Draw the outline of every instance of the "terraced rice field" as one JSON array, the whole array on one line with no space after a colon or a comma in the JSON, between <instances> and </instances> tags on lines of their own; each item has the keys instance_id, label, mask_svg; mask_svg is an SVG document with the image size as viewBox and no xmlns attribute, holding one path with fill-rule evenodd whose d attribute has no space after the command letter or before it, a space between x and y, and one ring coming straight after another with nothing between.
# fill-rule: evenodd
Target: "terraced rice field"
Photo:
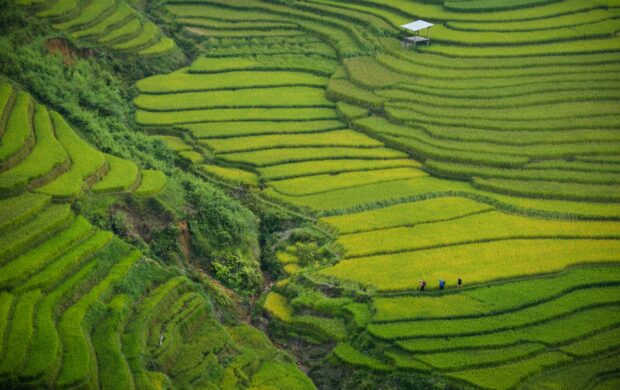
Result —
<instances>
[{"instance_id":1,"label":"terraced rice field","mask_svg":"<svg viewBox=\"0 0 620 390\"><path fill-rule=\"evenodd\" d=\"M25 5L34 7L37 16L50 20L55 29L66 33L86 46L93 47L103 46L119 53L135 53L141 56L159 56L176 48L173 40L163 34L155 24L147 20L128 2L124 0L100 0L96 1L82 0L59 0L57 1L41 1L36 4L31 4L25 1L20 1Z\"/></svg>"},{"instance_id":2,"label":"terraced rice field","mask_svg":"<svg viewBox=\"0 0 620 390\"><path fill-rule=\"evenodd\" d=\"M153 184L151 171L141 171L133 162L100 152L79 136L60 114L49 110L43 105L36 103L30 95L7 82L2 82L2 89L7 91L13 99L7 99L3 111L7 121L1 140L0 149L3 154L0 160L0 189L4 195L17 195L30 191L52 196L58 200L74 199L86 191L100 192L131 192L142 186L151 187L153 193L157 193L165 184L165 177L160 176Z\"/></svg>"},{"instance_id":3,"label":"terraced rice field","mask_svg":"<svg viewBox=\"0 0 620 390\"><path fill-rule=\"evenodd\" d=\"M258 330L247 325L223 326L215 316L210 302L200 285L161 266L110 232L99 229L72 210L72 200L98 193L119 193L149 196L159 193L168 181L161 171L140 169L133 162L101 152L85 141L61 115L48 109L11 83L3 81L0 85L3 118L0 145L2 152L0 176L0 387L142 389L155 389L163 383L182 388L217 387L228 388L241 380L250 387L314 388L308 378Z\"/></svg>"},{"instance_id":4,"label":"terraced rice field","mask_svg":"<svg viewBox=\"0 0 620 390\"><path fill-rule=\"evenodd\" d=\"M289 278L277 284L265 299L265 311L292 331L320 341L339 341L332 355L342 363L380 372L393 371L441 375L454 385L488 388L539 387L567 388L616 385L620 353L618 292L620 252L620 137L620 83L619 3L615 0L595 1L374 1L307 0L290 4L253 0L166 1L165 12L195 35L202 54L187 68L139 81L136 120L156 132L171 127L184 143L167 142L175 151L200 153L195 165L212 178L255 188L262 196L316 218L321 227L333 233L342 258L335 264L302 266L294 251L277 254ZM413 52L400 47L398 26L416 19L432 20L431 43ZM364 292L355 298L322 296L318 288L311 301L299 295L295 282L354 286ZM416 291L420 278L428 281L427 293ZM447 279L448 289L439 291L436 279ZM240 27L251 29L251 40L239 32ZM456 278L462 278L466 287L456 290ZM343 332L345 322L355 332Z\"/></svg>"}]
</instances>

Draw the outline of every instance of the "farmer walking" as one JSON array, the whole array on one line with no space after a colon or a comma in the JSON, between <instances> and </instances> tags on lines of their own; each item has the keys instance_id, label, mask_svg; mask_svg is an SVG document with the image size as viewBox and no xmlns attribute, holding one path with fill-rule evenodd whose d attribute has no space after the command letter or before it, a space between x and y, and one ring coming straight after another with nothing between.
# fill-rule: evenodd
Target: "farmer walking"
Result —
<instances>
[{"instance_id":1,"label":"farmer walking","mask_svg":"<svg viewBox=\"0 0 620 390\"><path fill-rule=\"evenodd\" d=\"M426 281L424 280L419 280L420 287L420 291L423 292L424 292L424 288L426 287Z\"/></svg>"},{"instance_id":2,"label":"farmer walking","mask_svg":"<svg viewBox=\"0 0 620 390\"><path fill-rule=\"evenodd\" d=\"M446 281L440 278L439 279L439 289L442 290L444 289Z\"/></svg>"},{"instance_id":3,"label":"farmer walking","mask_svg":"<svg viewBox=\"0 0 620 390\"><path fill-rule=\"evenodd\" d=\"M462 279L459 277L457 280L457 289L463 288L462 287Z\"/></svg>"}]
</instances>

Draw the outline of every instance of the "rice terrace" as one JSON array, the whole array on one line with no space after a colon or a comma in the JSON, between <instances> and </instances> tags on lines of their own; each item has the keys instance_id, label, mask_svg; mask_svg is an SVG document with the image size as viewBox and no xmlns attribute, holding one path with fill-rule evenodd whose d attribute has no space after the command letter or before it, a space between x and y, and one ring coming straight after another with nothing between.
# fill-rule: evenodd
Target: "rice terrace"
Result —
<instances>
[{"instance_id":1,"label":"rice terrace","mask_svg":"<svg viewBox=\"0 0 620 390\"><path fill-rule=\"evenodd\" d=\"M398 389L620 389L620 0L0 0L0 389L186 389L225 390Z\"/></svg>"}]
</instances>

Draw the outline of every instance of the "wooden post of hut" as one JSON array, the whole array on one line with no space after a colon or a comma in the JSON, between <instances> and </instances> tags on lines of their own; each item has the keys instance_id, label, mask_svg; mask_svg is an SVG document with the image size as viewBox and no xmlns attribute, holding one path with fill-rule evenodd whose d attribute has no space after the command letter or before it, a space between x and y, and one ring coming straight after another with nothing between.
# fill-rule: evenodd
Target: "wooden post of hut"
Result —
<instances>
[{"instance_id":1,"label":"wooden post of hut","mask_svg":"<svg viewBox=\"0 0 620 390\"><path fill-rule=\"evenodd\" d=\"M403 47L408 48L412 45L414 51L418 42L426 42L427 46L430 44L430 28L434 24L422 20L418 20L401 26L401 27L410 32L414 32L414 35L403 38L402 45ZM422 30L426 30L426 36L419 35Z\"/></svg>"}]
</instances>

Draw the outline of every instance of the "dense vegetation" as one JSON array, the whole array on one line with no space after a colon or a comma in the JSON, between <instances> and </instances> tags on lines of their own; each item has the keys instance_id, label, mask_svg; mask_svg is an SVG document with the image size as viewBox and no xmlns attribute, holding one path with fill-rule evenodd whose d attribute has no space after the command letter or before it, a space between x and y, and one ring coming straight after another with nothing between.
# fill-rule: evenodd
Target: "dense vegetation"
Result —
<instances>
[{"instance_id":1,"label":"dense vegetation","mask_svg":"<svg viewBox=\"0 0 620 390\"><path fill-rule=\"evenodd\" d=\"M0 5L0 215L0 380L1 384L63 387L276 389L307 388L616 388L620 365L620 172L619 103L620 48L617 0L470 0L466 1L206 0L128 1L26 0ZM401 47L402 25L416 19L432 20L431 43L412 51ZM293 353L308 377L297 368L293 359L243 320L257 325ZM426 293L418 290L420 280L427 280ZM438 289L438 278L447 281L447 289Z\"/></svg>"}]
</instances>

